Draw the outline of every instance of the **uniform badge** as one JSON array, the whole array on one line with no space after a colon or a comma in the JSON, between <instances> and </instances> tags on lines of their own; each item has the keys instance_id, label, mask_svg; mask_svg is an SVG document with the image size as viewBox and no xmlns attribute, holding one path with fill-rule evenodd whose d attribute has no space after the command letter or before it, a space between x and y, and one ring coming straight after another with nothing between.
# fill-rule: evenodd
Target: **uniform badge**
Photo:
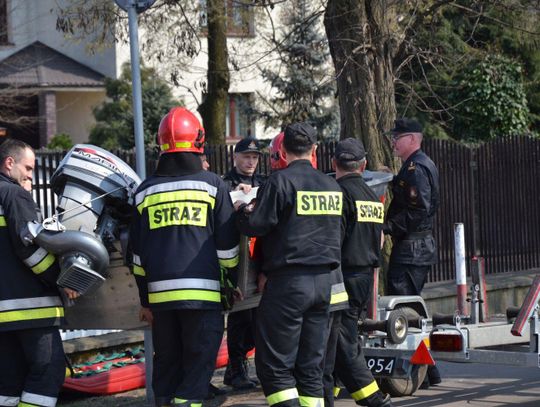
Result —
<instances>
[{"instance_id":1,"label":"uniform badge","mask_svg":"<svg viewBox=\"0 0 540 407\"><path fill-rule=\"evenodd\" d=\"M415 199L418 197L418 192L416 188L416 187L411 186L409 189L409 197L414 200Z\"/></svg>"},{"instance_id":2,"label":"uniform badge","mask_svg":"<svg viewBox=\"0 0 540 407\"><path fill-rule=\"evenodd\" d=\"M257 149L257 146L255 142L253 141L249 144L248 148L251 149Z\"/></svg>"},{"instance_id":3,"label":"uniform badge","mask_svg":"<svg viewBox=\"0 0 540 407\"><path fill-rule=\"evenodd\" d=\"M415 171L416 167L416 164L414 162L410 162L408 167L408 171Z\"/></svg>"},{"instance_id":4,"label":"uniform badge","mask_svg":"<svg viewBox=\"0 0 540 407\"><path fill-rule=\"evenodd\" d=\"M398 184L400 187L404 187L405 186L405 182L404 180L400 180L398 183Z\"/></svg>"}]
</instances>

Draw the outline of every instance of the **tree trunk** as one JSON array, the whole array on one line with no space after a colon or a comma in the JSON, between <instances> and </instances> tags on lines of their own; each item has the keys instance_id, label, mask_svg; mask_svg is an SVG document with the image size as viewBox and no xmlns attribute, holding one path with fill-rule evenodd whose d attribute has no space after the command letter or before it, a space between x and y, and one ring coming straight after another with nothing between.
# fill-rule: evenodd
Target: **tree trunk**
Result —
<instances>
[{"instance_id":1,"label":"tree trunk","mask_svg":"<svg viewBox=\"0 0 540 407\"><path fill-rule=\"evenodd\" d=\"M226 15L225 0L206 0L207 9L208 33L207 37L208 49L207 93L205 99L198 109L203 119L203 124L206 134L206 140L211 144L224 144L226 132L226 116L228 100L228 93L230 80L229 76L227 42L226 29Z\"/></svg>"},{"instance_id":2,"label":"tree trunk","mask_svg":"<svg viewBox=\"0 0 540 407\"><path fill-rule=\"evenodd\" d=\"M391 146L388 139L383 137L383 133L391 128L396 114L392 60L396 42L391 31L391 25L395 18L395 11L383 0L329 0L325 11L324 22L336 74L341 120L340 138L353 137L362 140L368 154L368 165L372 170L384 165L395 168L397 164L393 156Z\"/></svg>"}]
</instances>

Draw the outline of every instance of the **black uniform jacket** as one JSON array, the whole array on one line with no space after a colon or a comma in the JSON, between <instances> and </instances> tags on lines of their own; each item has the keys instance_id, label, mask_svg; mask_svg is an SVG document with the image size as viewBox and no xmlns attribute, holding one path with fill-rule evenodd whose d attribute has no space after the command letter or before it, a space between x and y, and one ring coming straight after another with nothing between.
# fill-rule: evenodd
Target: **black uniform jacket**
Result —
<instances>
[{"instance_id":1,"label":"black uniform jacket","mask_svg":"<svg viewBox=\"0 0 540 407\"><path fill-rule=\"evenodd\" d=\"M403 164L399 172L392 182L392 189L393 197L388 209L385 232L392 236L394 245L391 257L391 261L405 264L428 265L436 263L437 259L436 245L432 235L433 219L439 206L439 177L437 168L431 159L421 150L416 150Z\"/></svg>"},{"instance_id":2,"label":"black uniform jacket","mask_svg":"<svg viewBox=\"0 0 540 407\"><path fill-rule=\"evenodd\" d=\"M262 242L263 262L263 271L268 274L275 272L300 272L313 273L328 272L332 269L337 268L340 262L340 217L342 209L342 193L335 180L314 169L308 160L295 160L288 167L272 174L263 187L258 190L256 207L250 215L240 210L237 220L240 231L247 236L265 236Z\"/></svg>"},{"instance_id":3,"label":"black uniform jacket","mask_svg":"<svg viewBox=\"0 0 540 407\"><path fill-rule=\"evenodd\" d=\"M0 257L2 264L0 268L1 281L0 286L0 331L7 331L39 327L55 326L63 322L64 311L56 284L59 268L54 255L35 245L25 246L20 237L20 233L30 221L41 220L41 214L30 193L25 190L14 180L0 173Z\"/></svg>"},{"instance_id":4,"label":"black uniform jacket","mask_svg":"<svg viewBox=\"0 0 540 407\"><path fill-rule=\"evenodd\" d=\"M257 187L262 185L266 180L266 176L259 174L255 174L252 176L247 176L239 174L236 170L236 166L233 169L223 176L223 179L228 186L230 191L233 191L240 183L250 185L253 187Z\"/></svg>"},{"instance_id":5,"label":"black uniform jacket","mask_svg":"<svg viewBox=\"0 0 540 407\"><path fill-rule=\"evenodd\" d=\"M384 206L364 180L360 174L353 173L341 177L337 181L343 191L342 233L342 271L346 277L362 272L372 272L372 268L379 266L380 258L381 235L384 219Z\"/></svg>"},{"instance_id":6,"label":"black uniform jacket","mask_svg":"<svg viewBox=\"0 0 540 407\"><path fill-rule=\"evenodd\" d=\"M171 164L168 168L158 166L158 171L143 182L136 191L134 216L130 233L130 242L133 253L133 269L138 285L141 305L155 309L221 309L220 286L220 266L235 270L238 264L239 236L234 220L234 211L227 187L220 177L211 172L202 170L199 157L189 153L169 153L172 155L159 160Z\"/></svg>"}]
</instances>

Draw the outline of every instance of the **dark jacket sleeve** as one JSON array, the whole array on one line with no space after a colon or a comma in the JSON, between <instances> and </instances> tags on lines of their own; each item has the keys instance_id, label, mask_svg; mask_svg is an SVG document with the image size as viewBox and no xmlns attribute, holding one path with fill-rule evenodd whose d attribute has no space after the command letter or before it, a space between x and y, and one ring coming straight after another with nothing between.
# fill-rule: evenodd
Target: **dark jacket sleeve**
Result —
<instances>
[{"instance_id":1,"label":"dark jacket sleeve","mask_svg":"<svg viewBox=\"0 0 540 407\"><path fill-rule=\"evenodd\" d=\"M273 182L275 179L269 179L265 185L259 188L255 202L255 207L252 213L245 212L245 206L238 214L237 222L240 232L247 236L256 237L263 236L269 233L279 222L279 215L282 209L282 202L280 192L277 183Z\"/></svg>"},{"instance_id":2,"label":"dark jacket sleeve","mask_svg":"<svg viewBox=\"0 0 540 407\"><path fill-rule=\"evenodd\" d=\"M417 165L414 170L407 171L405 180L406 184L404 195L406 205L402 207L400 211L387 221L386 232L389 232L392 236L397 238L405 236L408 232L417 230L418 226L428 217L431 209L431 187L429 181L429 176L426 169L422 165Z\"/></svg>"},{"instance_id":3,"label":"dark jacket sleeve","mask_svg":"<svg viewBox=\"0 0 540 407\"><path fill-rule=\"evenodd\" d=\"M128 252L131 257L131 264L130 268L135 278L138 289L140 302L141 306L145 307L149 307L148 296L148 291L146 275L143 262L141 259L141 240L140 231L142 218L136 207L135 207L132 214L129 237L129 247Z\"/></svg>"},{"instance_id":4,"label":"dark jacket sleeve","mask_svg":"<svg viewBox=\"0 0 540 407\"><path fill-rule=\"evenodd\" d=\"M59 266L54 255L46 250L35 244L27 246L22 242L21 233L27 226L27 222L39 221L41 217L39 210L30 193L21 188L17 187L10 190L10 199L4 203L4 209L11 240L16 254L42 282L49 286L54 287L59 274Z\"/></svg>"},{"instance_id":5,"label":"dark jacket sleeve","mask_svg":"<svg viewBox=\"0 0 540 407\"><path fill-rule=\"evenodd\" d=\"M217 253L220 266L228 269L234 284L236 285L238 279L237 274L239 262L239 240L240 236L235 224L235 220L236 216L228 190L227 186L224 182L220 182L218 188L216 203L214 210L214 225L215 231L214 236Z\"/></svg>"}]
</instances>

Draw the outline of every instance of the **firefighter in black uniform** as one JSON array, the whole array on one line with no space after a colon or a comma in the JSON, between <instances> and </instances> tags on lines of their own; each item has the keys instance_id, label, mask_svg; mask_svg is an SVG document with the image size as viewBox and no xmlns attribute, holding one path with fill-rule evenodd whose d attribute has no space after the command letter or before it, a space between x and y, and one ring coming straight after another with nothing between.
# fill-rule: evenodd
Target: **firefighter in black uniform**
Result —
<instances>
[{"instance_id":1,"label":"firefighter in black uniform","mask_svg":"<svg viewBox=\"0 0 540 407\"><path fill-rule=\"evenodd\" d=\"M172 397L174 406L201 407L208 390L223 332L223 323L220 280L227 270L234 270L238 263L238 234L234 222L234 212L226 185L216 174L203 170L199 154L203 153L204 131L196 117L184 108L174 107L161 121L158 133L158 141L161 153L156 171L139 186L135 198L136 206L130 237L133 254L133 272L136 277L142 307L141 318L152 322L152 333L155 352L154 361L153 388L158 406L169 405Z\"/></svg>"},{"instance_id":2,"label":"firefighter in black uniform","mask_svg":"<svg viewBox=\"0 0 540 407\"><path fill-rule=\"evenodd\" d=\"M437 262L437 252L436 243L433 236L433 219L439 206L439 176L438 171L434 163L421 149L423 135L421 125L414 119L401 118L395 121L395 126L390 132L395 155L403 161L402 167L392 182L392 191L393 197L388 210L384 227L384 233L391 236L393 244L387 275L387 295L420 295L432 265ZM431 367L428 371L430 384L436 384L441 381L437 369Z\"/></svg>"},{"instance_id":3,"label":"firefighter in black uniform","mask_svg":"<svg viewBox=\"0 0 540 407\"><path fill-rule=\"evenodd\" d=\"M246 355L255 345L255 331L256 309L249 309L228 314L227 325L227 342L229 363L225 372L223 381L225 385L229 385L238 390L250 389L257 385L257 381L249 377L247 359ZM263 175L255 173L261 153L258 142L255 138L247 137L237 143L234 150L235 167L224 176L223 180L229 185L230 191L242 190L247 194L254 187L260 187L267 178Z\"/></svg>"},{"instance_id":4,"label":"firefighter in black uniform","mask_svg":"<svg viewBox=\"0 0 540 407\"><path fill-rule=\"evenodd\" d=\"M382 232L384 217L384 206L362 177L367 163L363 144L358 139L348 138L337 143L333 162L336 172L336 179L343 192L343 208L341 228L343 242L341 251L342 259L341 265L350 306L347 310L342 311L336 352L335 375L345 386L357 405L374 406L392 406L391 400L380 391L366 363L358 337L358 320L371 295L373 284L373 269L379 266L381 252Z\"/></svg>"},{"instance_id":5,"label":"firefighter in black uniform","mask_svg":"<svg viewBox=\"0 0 540 407\"><path fill-rule=\"evenodd\" d=\"M257 195L256 201L239 207L238 224L241 232L249 236L264 236L262 243L263 271L268 277L257 313L256 358L257 374L261 382L268 404L272 406L319 406L323 405L322 366L328 333L329 309L331 290L331 271L339 266L340 258L340 218L342 206L342 193L334 180L313 168L309 161L316 146L316 131L306 123L296 123L285 127L282 154L289 167L272 174Z\"/></svg>"},{"instance_id":6,"label":"firefighter in black uniform","mask_svg":"<svg viewBox=\"0 0 540 407\"><path fill-rule=\"evenodd\" d=\"M64 310L56 284L59 268L54 255L35 245L25 246L19 235L29 222L37 220L41 221L41 214L28 189L35 163L35 155L30 146L19 140L7 139L0 147L0 257L2 261L0 292L0 358L3 364L0 374L0 406L31 406L54 407L65 376L65 360L60 334L57 327L63 322ZM69 298L76 298L78 294L72 290L63 289Z\"/></svg>"}]
</instances>

